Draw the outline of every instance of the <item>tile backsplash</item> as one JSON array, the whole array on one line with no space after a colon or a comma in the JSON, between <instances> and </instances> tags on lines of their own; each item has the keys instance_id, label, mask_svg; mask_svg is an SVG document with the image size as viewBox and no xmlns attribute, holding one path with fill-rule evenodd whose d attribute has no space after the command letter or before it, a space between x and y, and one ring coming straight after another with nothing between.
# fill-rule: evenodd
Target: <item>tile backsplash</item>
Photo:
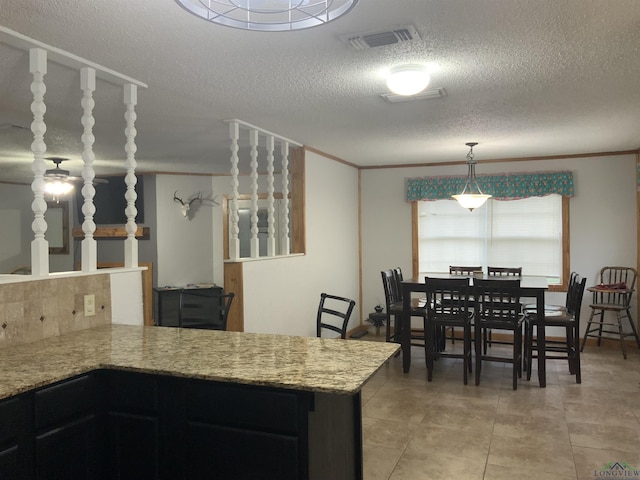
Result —
<instances>
[{"instance_id":1,"label":"tile backsplash","mask_svg":"<svg viewBox=\"0 0 640 480\"><path fill-rule=\"evenodd\" d=\"M0 284L0 347L30 342L75 331L111 323L111 299L110 274L103 273L76 277L50 278L14 283ZM84 295L95 294L95 316L84 316Z\"/></svg>"}]
</instances>

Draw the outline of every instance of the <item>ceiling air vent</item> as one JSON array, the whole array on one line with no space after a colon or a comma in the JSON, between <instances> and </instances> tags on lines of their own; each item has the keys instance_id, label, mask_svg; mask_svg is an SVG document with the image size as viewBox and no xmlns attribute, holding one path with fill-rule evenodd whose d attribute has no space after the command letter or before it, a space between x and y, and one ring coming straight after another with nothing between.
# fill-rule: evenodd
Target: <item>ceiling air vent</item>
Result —
<instances>
[{"instance_id":1,"label":"ceiling air vent","mask_svg":"<svg viewBox=\"0 0 640 480\"><path fill-rule=\"evenodd\" d=\"M432 89L426 90L414 95L410 96L406 96L389 93L379 94L383 99L390 103L396 103L420 100L433 99L445 97L448 94L444 88L434 88Z\"/></svg>"},{"instance_id":2,"label":"ceiling air vent","mask_svg":"<svg viewBox=\"0 0 640 480\"><path fill-rule=\"evenodd\" d=\"M408 41L419 40L420 38L415 27L410 25L382 31L357 34L345 35L340 37L342 41L348 43L348 45L357 50L363 50L376 47L391 45Z\"/></svg>"}]
</instances>

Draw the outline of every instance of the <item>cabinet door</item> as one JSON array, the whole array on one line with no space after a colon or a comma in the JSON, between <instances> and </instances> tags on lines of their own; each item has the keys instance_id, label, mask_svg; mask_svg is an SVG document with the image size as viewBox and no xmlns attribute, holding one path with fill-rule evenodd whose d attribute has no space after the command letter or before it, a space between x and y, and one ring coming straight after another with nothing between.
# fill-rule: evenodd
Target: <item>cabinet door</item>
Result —
<instances>
[{"instance_id":1,"label":"cabinet door","mask_svg":"<svg viewBox=\"0 0 640 480\"><path fill-rule=\"evenodd\" d=\"M306 477L300 474L298 439L294 437L242 429L236 429L193 422L189 422L185 433L184 444L185 459L184 468L186 473L185 478L192 480L252 480L256 479L295 480Z\"/></svg>"},{"instance_id":2,"label":"cabinet door","mask_svg":"<svg viewBox=\"0 0 640 480\"><path fill-rule=\"evenodd\" d=\"M0 402L0 479L29 479L34 477L29 460L33 456L28 435L30 428L32 403L29 396L18 396Z\"/></svg>"},{"instance_id":3,"label":"cabinet door","mask_svg":"<svg viewBox=\"0 0 640 480\"><path fill-rule=\"evenodd\" d=\"M108 454L110 473L108 478L120 480L130 479L135 480L158 479L160 474L160 430L158 410L158 380L155 376L125 372L108 372L107 383L108 387Z\"/></svg>"},{"instance_id":4,"label":"cabinet door","mask_svg":"<svg viewBox=\"0 0 640 480\"><path fill-rule=\"evenodd\" d=\"M103 478L103 471L100 460L101 450L99 446L99 425L96 415L87 415L36 436L36 480L91 480Z\"/></svg>"},{"instance_id":5,"label":"cabinet door","mask_svg":"<svg viewBox=\"0 0 640 480\"><path fill-rule=\"evenodd\" d=\"M69 380L35 391L34 402L35 407L34 420L36 432L35 445L35 459L36 479L41 480L54 480L72 479L77 480L102 479L105 473L103 452L104 424L100 406L101 388L98 372Z\"/></svg>"}]
</instances>

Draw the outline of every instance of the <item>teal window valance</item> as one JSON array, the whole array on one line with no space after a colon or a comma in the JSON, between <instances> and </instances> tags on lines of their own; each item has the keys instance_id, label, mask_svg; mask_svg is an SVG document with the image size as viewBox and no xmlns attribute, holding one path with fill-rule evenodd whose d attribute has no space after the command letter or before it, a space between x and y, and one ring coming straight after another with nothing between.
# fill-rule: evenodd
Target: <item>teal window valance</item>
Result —
<instances>
[{"instance_id":1,"label":"teal window valance","mask_svg":"<svg viewBox=\"0 0 640 480\"><path fill-rule=\"evenodd\" d=\"M574 196L573 173L569 171L560 171L556 172L513 173L494 175L485 175L477 177L478 184L484 193L492 195L496 200L512 200L536 196L543 196L551 194L557 194L568 197ZM450 199L452 195L460 193L464 187L468 176L447 176L445 177L427 177L408 179L407 184L407 201Z\"/></svg>"}]
</instances>

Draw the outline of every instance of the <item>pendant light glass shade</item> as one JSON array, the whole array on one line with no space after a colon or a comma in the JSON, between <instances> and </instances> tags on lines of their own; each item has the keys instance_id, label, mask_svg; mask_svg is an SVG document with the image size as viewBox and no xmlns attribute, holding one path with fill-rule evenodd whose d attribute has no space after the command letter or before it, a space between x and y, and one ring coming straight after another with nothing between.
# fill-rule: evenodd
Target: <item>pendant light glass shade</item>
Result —
<instances>
[{"instance_id":1,"label":"pendant light glass shade","mask_svg":"<svg viewBox=\"0 0 640 480\"><path fill-rule=\"evenodd\" d=\"M470 211L483 205L491 196L483 193L478 185L475 172L475 167L476 161L474 160L473 147L477 145L477 142L470 142L465 144L471 148L467 155L468 175L463 191L459 194L452 196L461 206L470 210Z\"/></svg>"},{"instance_id":2,"label":"pendant light glass shade","mask_svg":"<svg viewBox=\"0 0 640 480\"><path fill-rule=\"evenodd\" d=\"M429 85L430 77L426 67L422 65L411 64L395 66L391 69L387 78L387 85L390 91L398 95L409 96L414 95L422 91Z\"/></svg>"}]
</instances>

